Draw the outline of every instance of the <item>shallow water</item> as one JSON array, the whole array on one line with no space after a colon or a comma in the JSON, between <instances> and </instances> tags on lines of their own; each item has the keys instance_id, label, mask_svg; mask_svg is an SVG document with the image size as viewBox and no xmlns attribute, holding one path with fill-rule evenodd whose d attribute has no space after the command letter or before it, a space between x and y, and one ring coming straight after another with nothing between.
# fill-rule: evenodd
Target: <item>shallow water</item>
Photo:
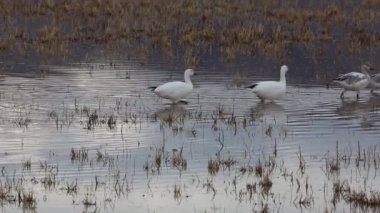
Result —
<instances>
[{"instance_id":1,"label":"shallow water","mask_svg":"<svg viewBox=\"0 0 380 213\"><path fill-rule=\"evenodd\" d=\"M320 212L325 210L341 212L353 210L353 206L341 199L335 206L331 202L333 194L332 184L337 180L347 180L352 187L367 191L376 190L379 182L376 178L378 154L376 148L380 141L380 98L364 90L359 101L349 92L343 102L339 97L341 90L335 87L328 89L311 78L304 80L305 85L291 79L292 67L288 73L288 90L285 98L277 102L263 104L250 91L242 88L251 81L278 78L276 70L264 75L255 75L249 71L238 71L232 67L225 71L207 72L205 68L196 69L198 76L193 77L195 92L187 98L188 104L172 106L166 101L158 98L147 88L170 80L183 78L183 70L166 70L156 64L142 66L136 62L112 61L112 63L92 63L43 66L49 73L39 78L5 75L0 82L0 159L2 170L2 183L13 177L23 179L25 189L35 191L38 212L66 212L68 208L73 212L91 211L110 212L130 211L135 212L239 212L258 211L267 208L270 212L297 211ZM260 186L261 177L243 172L242 167L254 166L261 162L273 183L268 192ZM208 161L217 159L235 162L231 167L225 166L214 174L208 170ZM338 155L342 166L337 173L326 171L326 164ZM23 211L22 206L5 203L2 208L3 212ZM84 158L71 158L70 151L83 149L89 154ZM250 197L246 185L257 183L257 192ZM54 177L55 185L48 187L41 181L47 177ZM155 166L155 155L162 149L161 167ZM74 183L78 184L77 193L69 193L66 186ZM181 153L187 164L176 164L172 161ZM86 194L97 205L83 205ZM89 124L89 116L94 113L98 116L95 124ZM29 159L32 166L28 169L21 165ZM305 169L300 169L300 159L305 159ZM180 196L174 192L174 186L180 186ZM367 153L367 159L363 159L362 153ZM305 198L308 202L298 202ZM100 158L97 152L103 153Z\"/></svg>"}]
</instances>

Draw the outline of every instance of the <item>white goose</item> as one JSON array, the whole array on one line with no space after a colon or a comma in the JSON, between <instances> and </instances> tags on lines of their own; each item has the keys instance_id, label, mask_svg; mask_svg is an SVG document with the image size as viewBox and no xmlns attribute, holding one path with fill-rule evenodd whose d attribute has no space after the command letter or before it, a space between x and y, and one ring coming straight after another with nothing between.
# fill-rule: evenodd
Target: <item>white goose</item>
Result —
<instances>
[{"instance_id":1,"label":"white goose","mask_svg":"<svg viewBox=\"0 0 380 213\"><path fill-rule=\"evenodd\" d=\"M264 102L266 100L272 101L276 99L278 99L285 95L286 91L286 80L285 76L287 71L288 71L288 67L286 65L282 65L280 71L280 81L263 81L255 83L247 87L247 88L251 88L254 93Z\"/></svg>"},{"instance_id":2,"label":"white goose","mask_svg":"<svg viewBox=\"0 0 380 213\"><path fill-rule=\"evenodd\" d=\"M370 82L370 76L368 73L372 68L368 65L364 63L361 67L361 72L352 72L340 75L332 81L340 85L344 89L341 94L340 97L342 100L344 97L344 93L347 91L356 91L357 95L357 99L359 99L359 93L360 91L368 86Z\"/></svg>"},{"instance_id":3,"label":"white goose","mask_svg":"<svg viewBox=\"0 0 380 213\"><path fill-rule=\"evenodd\" d=\"M150 87L154 92L157 95L162 98L171 100L174 104L179 102L183 98L188 95L193 91L193 85L190 78L191 76L195 75L194 71L191 69L187 69L184 73L184 82L178 81L169 82L161 85L157 87Z\"/></svg>"}]
</instances>

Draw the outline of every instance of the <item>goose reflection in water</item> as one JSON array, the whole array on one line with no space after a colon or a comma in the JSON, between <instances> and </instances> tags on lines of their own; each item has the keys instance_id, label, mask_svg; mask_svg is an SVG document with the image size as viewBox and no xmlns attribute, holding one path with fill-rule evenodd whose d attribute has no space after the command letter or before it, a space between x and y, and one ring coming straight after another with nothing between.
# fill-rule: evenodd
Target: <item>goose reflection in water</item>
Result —
<instances>
[{"instance_id":1,"label":"goose reflection in water","mask_svg":"<svg viewBox=\"0 0 380 213\"><path fill-rule=\"evenodd\" d=\"M259 127L259 133L265 137L269 137L273 140L279 139L281 141L285 140L288 134L287 117L284 108L280 105L276 103L272 102L267 103L259 102L252 108L250 113L251 119L254 123L255 126Z\"/></svg>"},{"instance_id":2,"label":"goose reflection in water","mask_svg":"<svg viewBox=\"0 0 380 213\"><path fill-rule=\"evenodd\" d=\"M285 123L286 121L286 115L283 107L280 105L276 103L272 102L265 103L263 102L259 102L255 107L251 108L251 120L255 121L259 120L260 121L270 122L281 123Z\"/></svg>"},{"instance_id":3,"label":"goose reflection in water","mask_svg":"<svg viewBox=\"0 0 380 213\"><path fill-rule=\"evenodd\" d=\"M186 110L180 105L171 105L163 109L158 110L155 114L156 116L161 122L164 125L171 128L178 128L184 125L185 116L186 114Z\"/></svg>"},{"instance_id":4,"label":"goose reflection in water","mask_svg":"<svg viewBox=\"0 0 380 213\"><path fill-rule=\"evenodd\" d=\"M380 112L380 97L373 96L366 101L342 100L342 103L340 107L338 107L336 111L338 115L358 115L363 113L376 112Z\"/></svg>"},{"instance_id":5,"label":"goose reflection in water","mask_svg":"<svg viewBox=\"0 0 380 213\"><path fill-rule=\"evenodd\" d=\"M343 119L354 119L358 118L361 119L360 122L360 126L363 127L374 127L376 122L380 122L380 97L372 96L374 97L369 98L368 101L355 101L351 100L351 101L342 100L342 102L341 106L336 109L336 114L337 114L343 117Z\"/></svg>"}]
</instances>

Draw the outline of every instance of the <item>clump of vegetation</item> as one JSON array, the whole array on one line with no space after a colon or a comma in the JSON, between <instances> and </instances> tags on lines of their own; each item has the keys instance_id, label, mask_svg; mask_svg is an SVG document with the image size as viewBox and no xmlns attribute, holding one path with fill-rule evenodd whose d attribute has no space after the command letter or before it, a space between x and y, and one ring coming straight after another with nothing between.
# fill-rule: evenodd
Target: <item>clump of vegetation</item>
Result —
<instances>
[{"instance_id":1,"label":"clump of vegetation","mask_svg":"<svg viewBox=\"0 0 380 213\"><path fill-rule=\"evenodd\" d=\"M260 160L259 160L255 167L255 175L261 177L263 176L263 166Z\"/></svg>"},{"instance_id":2,"label":"clump of vegetation","mask_svg":"<svg viewBox=\"0 0 380 213\"><path fill-rule=\"evenodd\" d=\"M240 167L239 172L244 175L245 174L248 172L250 175L254 170L253 166L249 165L244 166Z\"/></svg>"},{"instance_id":3,"label":"clump of vegetation","mask_svg":"<svg viewBox=\"0 0 380 213\"><path fill-rule=\"evenodd\" d=\"M182 147L179 151L175 150L173 150L173 154L171 162L173 167L179 169L177 170L183 171L187 169L187 161L183 156L183 149Z\"/></svg>"},{"instance_id":4,"label":"clump of vegetation","mask_svg":"<svg viewBox=\"0 0 380 213\"><path fill-rule=\"evenodd\" d=\"M0 199L1 203L12 203L16 202L16 197L12 192L12 187L10 183L9 182L5 182L5 183L0 182Z\"/></svg>"},{"instance_id":5,"label":"clump of vegetation","mask_svg":"<svg viewBox=\"0 0 380 213\"><path fill-rule=\"evenodd\" d=\"M218 157L217 159L210 159L208 162L208 170L209 174L214 175L216 175L219 171L220 168L231 170L232 166L236 165L237 163L238 162L230 157L226 159L222 159ZM246 168L242 167L240 168L241 172L245 172Z\"/></svg>"},{"instance_id":6,"label":"clump of vegetation","mask_svg":"<svg viewBox=\"0 0 380 213\"><path fill-rule=\"evenodd\" d=\"M339 160L335 159L334 159L330 161L329 164L329 170L332 174L333 173L339 172L340 168L340 164Z\"/></svg>"},{"instance_id":7,"label":"clump of vegetation","mask_svg":"<svg viewBox=\"0 0 380 213\"><path fill-rule=\"evenodd\" d=\"M50 189L55 188L57 180L56 182L56 176L55 174L50 172L51 173L46 174L45 177L40 180L41 184L47 189Z\"/></svg>"},{"instance_id":8,"label":"clump of vegetation","mask_svg":"<svg viewBox=\"0 0 380 213\"><path fill-rule=\"evenodd\" d=\"M88 119L86 123L87 125L87 129L90 130L94 129L95 125L97 125L99 121L98 120L99 117L96 110L94 111L89 114L88 115Z\"/></svg>"},{"instance_id":9,"label":"clump of vegetation","mask_svg":"<svg viewBox=\"0 0 380 213\"><path fill-rule=\"evenodd\" d=\"M164 147L162 146L158 148L156 148L156 151L154 159L154 164L157 170L159 171L161 167L162 158L163 154ZM175 162L179 164L182 162Z\"/></svg>"},{"instance_id":10,"label":"clump of vegetation","mask_svg":"<svg viewBox=\"0 0 380 213\"><path fill-rule=\"evenodd\" d=\"M363 191L357 191L353 190L349 193L348 194L346 200L350 203L354 204L356 206L363 208L367 207L376 208L380 208L380 192L371 192L368 194Z\"/></svg>"},{"instance_id":11,"label":"clump of vegetation","mask_svg":"<svg viewBox=\"0 0 380 213\"><path fill-rule=\"evenodd\" d=\"M112 116L109 116L107 123L107 124L110 130L111 129L115 129L117 122L117 118L113 118L115 117L111 115Z\"/></svg>"},{"instance_id":12,"label":"clump of vegetation","mask_svg":"<svg viewBox=\"0 0 380 213\"><path fill-rule=\"evenodd\" d=\"M28 127L32 120L29 117L29 115L23 116L19 115L21 116L17 118L12 122L18 127L21 127L28 128Z\"/></svg>"},{"instance_id":13,"label":"clump of vegetation","mask_svg":"<svg viewBox=\"0 0 380 213\"><path fill-rule=\"evenodd\" d=\"M212 175L216 175L219 171L220 167L220 161L218 159L212 160L214 159L210 159L208 162L208 173Z\"/></svg>"},{"instance_id":14,"label":"clump of vegetation","mask_svg":"<svg viewBox=\"0 0 380 213\"><path fill-rule=\"evenodd\" d=\"M73 195L77 194L78 190L78 186L77 182L72 182L71 184L67 183L66 182L66 187L63 189L65 189L67 194L69 195Z\"/></svg>"},{"instance_id":15,"label":"clump of vegetation","mask_svg":"<svg viewBox=\"0 0 380 213\"><path fill-rule=\"evenodd\" d=\"M174 198L175 200L179 200L182 196L182 191L180 186L176 184L174 186L173 192L174 190Z\"/></svg>"},{"instance_id":16,"label":"clump of vegetation","mask_svg":"<svg viewBox=\"0 0 380 213\"><path fill-rule=\"evenodd\" d=\"M80 162L87 161L88 157L88 149L87 149L83 147L79 149L76 149L72 148L70 152L70 157L71 161L78 161Z\"/></svg>"},{"instance_id":17,"label":"clump of vegetation","mask_svg":"<svg viewBox=\"0 0 380 213\"><path fill-rule=\"evenodd\" d=\"M28 191L30 192L22 192L21 195L19 195L20 200L22 204L23 209L25 209L31 211L35 211L37 206L37 203L35 195L33 191Z\"/></svg>"},{"instance_id":18,"label":"clump of vegetation","mask_svg":"<svg viewBox=\"0 0 380 213\"><path fill-rule=\"evenodd\" d=\"M257 185L256 183L252 184L247 183L246 185L246 189L249 195L249 199L251 200L253 196L253 194L256 194L257 190Z\"/></svg>"},{"instance_id":19,"label":"clump of vegetation","mask_svg":"<svg viewBox=\"0 0 380 213\"><path fill-rule=\"evenodd\" d=\"M25 161L22 163L24 169L29 170L31 169L31 166L32 162L31 164L31 159L29 159Z\"/></svg>"},{"instance_id":20,"label":"clump of vegetation","mask_svg":"<svg viewBox=\"0 0 380 213\"><path fill-rule=\"evenodd\" d=\"M220 164L224 169L231 170L232 166L233 166L238 163L237 162L237 161L233 159L230 157L227 159L220 159Z\"/></svg>"},{"instance_id":21,"label":"clump of vegetation","mask_svg":"<svg viewBox=\"0 0 380 213\"><path fill-rule=\"evenodd\" d=\"M95 198L93 194L86 193L84 199L82 201L83 205L87 208L91 206L96 206L96 202Z\"/></svg>"},{"instance_id":22,"label":"clump of vegetation","mask_svg":"<svg viewBox=\"0 0 380 213\"><path fill-rule=\"evenodd\" d=\"M263 190L264 192L268 192L272 186L273 183L271 179L270 178L269 173L265 173L261 179L259 183L259 184Z\"/></svg>"}]
</instances>

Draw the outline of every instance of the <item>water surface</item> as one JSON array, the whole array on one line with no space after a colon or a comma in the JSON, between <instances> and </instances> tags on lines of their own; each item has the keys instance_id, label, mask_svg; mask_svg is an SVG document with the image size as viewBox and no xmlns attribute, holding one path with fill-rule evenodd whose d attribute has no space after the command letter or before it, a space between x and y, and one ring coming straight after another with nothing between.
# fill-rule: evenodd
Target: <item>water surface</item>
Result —
<instances>
[{"instance_id":1,"label":"water surface","mask_svg":"<svg viewBox=\"0 0 380 213\"><path fill-rule=\"evenodd\" d=\"M268 74L259 75L255 72L233 69L210 72L204 68L195 69L199 75L194 77L195 92L187 98L188 104L173 105L155 96L148 88L170 80L183 79L183 69L165 69L157 65L142 65L129 61L122 60L109 63L84 63L61 65L47 65L42 68L50 73L39 78L5 74L0 83L0 156L3 182L14 176L23 179L25 189L35 192L37 205L35 210L39 212L64 211L80 212L84 211L117 212L128 210L135 212L237 212L267 210L271 212L292 210L313 212L328 211L349 211L354 207L342 199L334 206L331 201L333 196L333 182L347 180L351 186L365 191L376 190L379 183L376 179L376 166L354 164L356 158L359 163L368 162L359 153L368 153L367 158L375 163L378 155L376 151L380 136L380 98L363 90L360 100L356 100L355 95L348 93L344 101L339 98L341 90L335 87L328 89L322 84L312 79L304 79L305 84L292 80L292 66L288 73L288 91L284 98L274 103L262 103L244 86L254 81L278 78L278 70L273 68ZM264 173L268 174L273 184L267 192L261 185L262 177L244 172L242 168L255 167L261 162L264 166ZM337 155L342 166L337 174L328 170L328 165ZM209 161L218 159L225 163L215 174L208 169ZM22 211L22 206L5 203L3 207L4 212ZM84 150L89 156L74 158L70 154L72 149L76 151ZM47 187L42 181L47 177L54 177L54 185ZM256 191L251 197L246 184L257 184ZM66 189L75 182L79 188L74 194ZM83 205L85 198L96 201L96 205ZM161 165L157 166L156 155L161 152ZM96 123L90 124L91 115L97 115ZM173 163L177 156L183 156L180 163ZM302 158L305 162L305 169L299 168ZM32 162L30 169L23 166L28 161ZM180 193L175 193L175 187L180 187Z\"/></svg>"}]
</instances>

